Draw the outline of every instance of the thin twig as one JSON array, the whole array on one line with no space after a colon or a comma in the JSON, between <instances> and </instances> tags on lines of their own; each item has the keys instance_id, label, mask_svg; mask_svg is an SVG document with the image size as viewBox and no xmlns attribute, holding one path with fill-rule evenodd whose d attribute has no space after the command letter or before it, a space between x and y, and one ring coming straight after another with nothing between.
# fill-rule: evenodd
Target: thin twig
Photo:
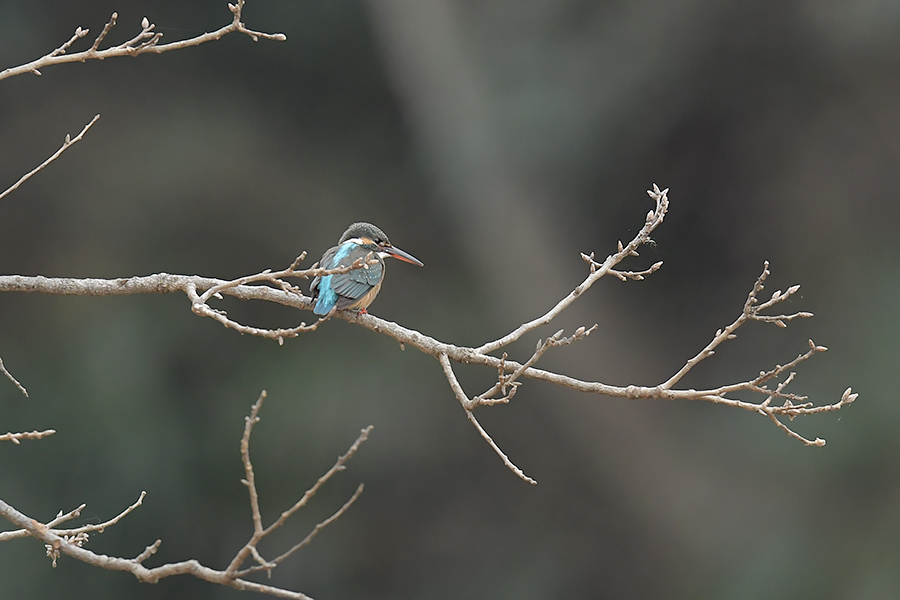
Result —
<instances>
[{"instance_id":1,"label":"thin twig","mask_svg":"<svg viewBox=\"0 0 900 600\"><path fill-rule=\"evenodd\" d=\"M468 420L472 423L483 438L512 472L525 481L534 485L538 482L525 474L519 467L515 465L499 447L479 423L472 412L472 408L477 404L468 398L461 386L453 370L449 357L445 354L440 354L438 358L451 389L464 409Z\"/></svg>"},{"instance_id":2,"label":"thin twig","mask_svg":"<svg viewBox=\"0 0 900 600\"><path fill-rule=\"evenodd\" d=\"M304 322L294 328L286 329L273 329L261 328L245 325L228 318L225 311L212 308L202 300L201 296L197 294L196 287L188 284L185 291L192 304L192 310L196 315L212 318L227 327L242 333L275 340L282 344L284 340L296 337L302 333L316 330L324 319L321 319L309 326Z\"/></svg>"},{"instance_id":3,"label":"thin twig","mask_svg":"<svg viewBox=\"0 0 900 600\"><path fill-rule=\"evenodd\" d=\"M252 406L250 415L245 418L245 426L240 445L242 460L245 470L245 478L241 481L248 489L250 500L251 511L255 533L261 533L263 529L262 521L259 506L258 494L255 483L255 475L249 453L249 443L252 430L255 424L259 422L258 413L267 395L266 391L262 390L258 399Z\"/></svg>"},{"instance_id":4,"label":"thin twig","mask_svg":"<svg viewBox=\"0 0 900 600\"><path fill-rule=\"evenodd\" d=\"M649 241L652 233L663 221L669 206L667 195L669 189L661 190L654 184L648 194L655 200L656 208L647 214L644 226L625 247L619 242L617 252L608 256L602 264L593 260L593 255L582 255L591 267L591 272L582 283L542 316L521 325L508 334L496 340L486 343L474 350L481 354L488 354L506 346L521 338L525 334L549 323L567 308L597 281L611 272L613 268L629 256L636 256L638 248ZM661 263L657 263L648 272L652 272L661 267Z\"/></svg>"},{"instance_id":5,"label":"thin twig","mask_svg":"<svg viewBox=\"0 0 900 600\"><path fill-rule=\"evenodd\" d=\"M146 495L146 491L142 491L136 501L131 505L126 508L113 518L98 524L91 524L76 528L63 530L53 529L59 535L67 535L72 536L84 533L96 532L103 533L107 528L117 524L126 516L141 506ZM47 527L52 527L49 523Z\"/></svg>"},{"instance_id":6,"label":"thin twig","mask_svg":"<svg viewBox=\"0 0 900 600\"><path fill-rule=\"evenodd\" d=\"M360 496L364 490L364 484L360 483L352 496L332 515L324 520L318 523L302 541L296 544L287 551L270 561L258 560L261 564L238 571L237 576L242 577L254 573L262 571L269 571L302 548L310 544L313 539L326 527L341 517L356 501Z\"/></svg>"},{"instance_id":7,"label":"thin twig","mask_svg":"<svg viewBox=\"0 0 900 600\"><path fill-rule=\"evenodd\" d=\"M533 355L510 375L505 375L505 361L508 356L504 353L498 373L498 382L491 388L484 393L471 399L474 405L489 405L507 403L514 395L518 385L517 379L528 369L534 365L549 348L571 344L572 342L584 339L599 326L596 324L589 328L582 326L576 329L572 336L562 337L564 330L560 330L545 340L537 342L536 349ZM494 397L498 392L505 395L499 398Z\"/></svg>"},{"instance_id":8,"label":"thin twig","mask_svg":"<svg viewBox=\"0 0 900 600\"><path fill-rule=\"evenodd\" d=\"M13 383L26 398L29 397L26 388L8 371L3 362L2 358L0 358L0 372Z\"/></svg>"},{"instance_id":9,"label":"thin twig","mask_svg":"<svg viewBox=\"0 0 900 600\"><path fill-rule=\"evenodd\" d=\"M270 34L249 29L240 21L245 0L237 0L237 4L229 4L229 9L232 13L232 22L219 29L190 38L165 44L158 44L163 34L154 31L155 26L145 18L141 22L142 29L134 38L121 44L103 49L98 48L109 31L116 23L118 14L114 13L100 34L89 49L79 52L67 53L68 49L78 40L90 33L87 29L77 28L71 39L55 50L40 58L25 64L8 68L0 72L0 80L27 73L41 75L40 69L53 65L92 60L102 60L114 57L127 56L136 56L148 53L160 54L165 52L187 48L218 40L231 33L243 33L256 42L261 38L276 41L284 41L288 38L282 33Z\"/></svg>"},{"instance_id":10,"label":"thin twig","mask_svg":"<svg viewBox=\"0 0 900 600\"><path fill-rule=\"evenodd\" d=\"M224 572L229 578L237 578L262 570L271 570L282 560L299 548L292 549L274 561L266 561L258 552L258 544L267 536L279 528L294 514L308 503L321 487L337 473L345 469L345 465L354 455L373 429L371 425L361 431L357 438L345 454L339 456L334 465L288 509L283 512L276 521L267 527L263 527L263 518L260 510L254 472L249 452L249 444L253 428L259 421L258 413L266 397L264 390L252 407L250 415L245 419L244 432L241 441L241 452L245 473L242 483L248 488L254 531L247 543L238 551L227 567ZM361 492L360 488L345 506L315 529L311 536L338 518L355 500ZM241 571L241 567L251 555L256 560L258 568L250 567Z\"/></svg>"},{"instance_id":11,"label":"thin twig","mask_svg":"<svg viewBox=\"0 0 900 600\"><path fill-rule=\"evenodd\" d=\"M20 444L20 440L35 440L44 438L57 432L53 428L41 431L19 432L13 433L12 431L5 434L0 434L0 441L10 441L17 445Z\"/></svg>"},{"instance_id":12,"label":"thin twig","mask_svg":"<svg viewBox=\"0 0 900 600\"><path fill-rule=\"evenodd\" d=\"M715 349L722 343L736 338L736 331L747 322L753 320L763 322L771 322L781 327L786 327L786 323L796 318L811 318L813 313L805 312L799 312L774 316L761 315L760 312L788 299L800 289L797 285L788 288L787 292L776 291L769 300L762 304L758 304L758 295L764 288L764 282L770 273L768 261L765 261L763 271L757 279L745 302L741 315L725 328L718 330L712 340L696 355L690 359L669 379L659 386L664 389L669 389L673 386L698 364L715 353ZM778 375L785 369L772 371L769 377L757 381L761 383Z\"/></svg>"},{"instance_id":13,"label":"thin twig","mask_svg":"<svg viewBox=\"0 0 900 600\"><path fill-rule=\"evenodd\" d=\"M114 525L141 505L146 495L146 491L142 491L137 501L125 509L115 517L103 523L86 525L81 527L70 529L60 529L56 526L72 519L80 517L87 504L82 504L75 509L65 514L60 511L56 518L43 525L57 535L71 538L93 532L103 533L105 529ZM27 529L20 529L0 533L0 542L32 535Z\"/></svg>"},{"instance_id":14,"label":"thin twig","mask_svg":"<svg viewBox=\"0 0 900 600\"><path fill-rule=\"evenodd\" d=\"M225 573L205 566L195 559L166 564L153 568L148 568L141 564L156 552L162 542L158 540L133 559L129 559L96 553L68 540L64 537L56 534L52 529L19 511L4 501L0 499L0 515L18 527L27 530L30 535L47 545L51 552L65 555L85 563L105 569L130 573L142 582L155 583L164 578L178 575L187 574L212 583L226 585L239 590L255 591L278 597L296 600L311 600L307 595L272 586L229 577Z\"/></svg>"},{"instance_id":15,"label":"thin twig","mask_svg":"<svg viewBox=\"0 0 900 600\"><path fill-rule=\"evenodd\" d=\"M42 163L28 173L23 176L15 183L0 194L0 200L20 187L22 184L55 160L66 150L71 146L81 140L86 133L101 116L97 113L89 123L85 125L78 135L72 138L67 134L61 147L53 154Z\"/></svg>"}]
</instances>

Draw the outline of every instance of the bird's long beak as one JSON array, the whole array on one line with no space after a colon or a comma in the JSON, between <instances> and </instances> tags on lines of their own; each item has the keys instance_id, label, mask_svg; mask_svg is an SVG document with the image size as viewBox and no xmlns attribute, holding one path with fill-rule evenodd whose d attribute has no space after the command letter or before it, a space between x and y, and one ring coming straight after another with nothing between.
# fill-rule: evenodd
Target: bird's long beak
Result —
<instances>
[{"instance_id":1,"label":"bird's long beak","mask_svg":"<svg viewBox=\"0 0 900 600\"><path fill-rule=\"evenodd\" d=\"M406 262L422 267L424 264L410 254L394 246L386 246L382 248L385 253L393 257Z\"/></svg>"}]
</instances>

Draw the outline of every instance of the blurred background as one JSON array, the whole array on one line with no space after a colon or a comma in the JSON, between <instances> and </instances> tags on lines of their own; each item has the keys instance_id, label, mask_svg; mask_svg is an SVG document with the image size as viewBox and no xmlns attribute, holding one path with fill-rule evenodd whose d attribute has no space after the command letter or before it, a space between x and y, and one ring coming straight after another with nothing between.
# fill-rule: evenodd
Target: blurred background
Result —
<instances>
[{"instance_id":1,"label":"blurred background","mask_svg":"<svg viewBox=\"0 0 900 600\"><path fill-rule=\"evenodd\" d=\"M900 208L892 188L900 157L900 4L875 0L639 1L250 0L243 15L248 27L288 35L280 44L236 36L176 53L52 67L0 83L0 188L7 188L99 113L103 116L84 139L0 204L0 274L117 277L167 272L230 278L288 265L304 249L316 260L353 220L372 220L426 265L423 270L394 261L372 313L454 344L479 345L546 311L585 277L580 251L606 255L643 225L651 183L670 188L671 213L632 269L663 259L664 268L645 282L601 281L555 324L509 349L513 359L527 359L538 337L599 323L590 339L546 354L542 366L619 386L663 382L737 315L766 258L773 267L766 294L799 282L804 287L785 310L810 310L817 316L783 330L754 323L682 382L692 388L745 380L806 350L808 337L831 349L801 367L792 389L819 403L834 402L851 384L861 397L848 409L792 422L801 435L828 439L825 448L805 448L758 415L710 405L609 399L526 381L511 404L477 411L494 440L540 485L528 486L510 473L466 420L433 358L340 320L283 345L241 335L192 314L183 295L98 298L0 294L0 357L32 394L28 400L0 379L0 431L57 428L50 439L0 446L0 498L44 521L87 502L81 523L102 522L148 491L144 506L88 544L96 552L130 557L160 537L163 545L149 565L192 558L222 569L252 532L239 452L243 418L263 388L269 395L251 445L264 515L270 523L328 468L367 424L375 428L356 458L261 552L274 557L341 505L362 481L366 491L349 513L273 574L271 582L323 600L357 598L844 598L900 598L900 407L897 391ZM133 38L145 14L171 42L229 23L225 0L139 2L131 0L0 2L0 68L22 64L57 48L79 26L91 28L85 49L115 9L120 16L109 42ZM63 558L53 571L40 543L19 539L0 545L0 597L234 598L249 596L183 576L148 585ZM230 315L251 325L292 327L311 314L225 300ZM488 369L458 369L469 394L483 392L496 377Z\"/></svg>"}]
</instances>

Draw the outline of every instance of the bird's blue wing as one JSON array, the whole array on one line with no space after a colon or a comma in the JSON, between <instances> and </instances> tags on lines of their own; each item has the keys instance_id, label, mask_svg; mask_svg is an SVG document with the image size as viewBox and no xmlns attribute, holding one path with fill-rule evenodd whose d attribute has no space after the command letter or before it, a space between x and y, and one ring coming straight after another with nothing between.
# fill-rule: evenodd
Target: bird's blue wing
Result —
<instances>
[{"instance_id":1,"label":"bird's blue wing","mask_svg":"<svg viewBox=\"0 0 900 600\"><path fill-rule=\"evenodd\" d=\"M325 252L318 264L319 268L334 268L331 264L338 249L336 245ZM310 285L310 291L314 298L318 293L318 288L322 278L318 276L315 277Z\"/></svg>"},{"instance_id":2,"label":"bird's blue wing","mask_svg":"<svg viewBox=\"0 0 900 600\"><path fill-rule=\"evenodd\" d=\"M374 287L379 284L383 276L383 261L379 259L378 263L345 273L316 277L309 288L314 296L318 296L318 300L314 310L315 314L325 315L334 307L345 308L364 296ZM370 254L369 250L355 246L342 245L329 249L323 256L319 267L330 269L350 265L360 258L364 259Z\"/></svg>"},{"instance_id":3,"label":"bird's blue wing","mask_svg":"<svg viewBox=\"0 0 900 600\"><path fill-rule=\"evenodd\" d=\"M342 274L333 275L331 281L331 287L337 294L350 300L343 304L348 305L362 297L380 282L383 275L383 263L379 262L372 265L365 265L361 268ZM356 248L339 261L339 266L348 266L360 258L365 259L371 252L363 248Z\"/></svg>"}]
</instances>

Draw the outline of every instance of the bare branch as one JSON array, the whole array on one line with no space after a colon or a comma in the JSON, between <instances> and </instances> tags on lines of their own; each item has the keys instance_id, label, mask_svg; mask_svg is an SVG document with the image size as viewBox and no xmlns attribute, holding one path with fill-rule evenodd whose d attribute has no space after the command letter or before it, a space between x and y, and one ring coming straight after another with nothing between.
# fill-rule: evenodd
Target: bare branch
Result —
<instances>
[{"instance_id":1,"label":"bare branch","mask_svg":"<svg viewBox=\"0 0 900 600\"><path fill-rule=\"evenodd\" d=\"M87 507L84 503L75 509L65 514L60 510L56 517L51 521L46 524L48 528L53 528L72 519L80 517L82 511ZM27 531L21 530L25 535L27 535Z\"/></svg>"},{"instance_id":2,"label":"bare branch","mask_svg":"<svg viewBox=\"0 0 900 600\"><path fill-rule=\"evenodd\" d=\"M219 29L190 38L165 44L158 44L163 34L154 31L155 27L146 17L142 20L140 33L127 42L100 50L100 45L117 21L117 14L113 13L109 21L89 49L69 54L68 51L73 44L88 34L89 30L78 27L70 39L51 53L25 64L8 68L0 72L0 80L26 73L41 75L40 69L53 65L91 60L100 60L122 56L136 56L149 53L160 54L165 52L187 48L218 40L231 33L242 33L257 41L261 38L276 41L284 41L287 37L282 33L271 34L248 29L241 20L245 0L237 0L237 4L228 4L229 9L232 13L232 22Z\"/></svg>"},{"instance_id":3,"label":"bare branch","mask_svg":"<svg viewBox=\"0 0 900 600\"><path fill-rule=\"evenodd\" d=\"M56 518L46 524L35 521L0 499L0 514L20 529L0 533L0 542L25 537L33 537L44 543L54 566L63 554L100 568L129 572L142 582L154 583L166 577L187 574L209 582L224 585L241 590L254 591L278 597L299 600L311 600L305 594L247 580L243 577L262 571L270 571L301 548L309 544L319 532L342 516L359 497L364 487L359 485L353 495L334 514L317 524L305 538L272 561L263 559L257 548L259 542L286 522L288 518L309 502L319 489L337 473L345 469L348 462L367 438L373 426L363 429L346 453L340 456L330 469L269 527L263 529L253 469L249 453L249 442L253 427L259 420L258 413L267 394L264 390L252 407L250 415L245 419L244 433L241 439L241 451L245 472L244 483L250 491L250 502L254 525L254 531L249 541L239 551L225 570L218 570L202 565L198 560L189 560L148 568L142 564L155 554L161 545L161 540L157 540L133 559L129 559L98 554L85 548L90 533L101 532L114 525L141 505L145 497L145 492L141 493L137 501L115 517L103 523L70 529L58 529L57 525L80 516L85 504L65 514L60 511ZM257 565L240 571L240 567L250 555L257 561Z\"/></svg>"},{"instance_id":4,"label":"bare branch","mask_svg":"<svg viewBox=\"0 0 900 600\"><path fill-rule=\"evenodd\" d=\"M367 438L374 426L370 425L363 430L345 454L339 456L334 465L309 488L297 502L281 514L277 520L267 527L263 527L263 519L260 511L254 471L249 453L250 437L254 426L259 420L258 414L267 393L263 391L252 407L250 415L245 419L245 427L241 442L241 454L246 476L241 482L248 488L253 524L253 533L249 541L240 549L224 571L227 576L234 579L263 570L269 571L312 539L322 529L345 513L363 490L361 485L348 502L331 517L322 522L301 542L272 561L265 560L258 551L258 544L267 536L282 526L290 517L307 504L323 485L337 473L345 469L348 462ZM257 566L241 570L241 567L251 555L258 562Z\"/></svg>"},{"instance_id":5,"label":"bare branch","mask_svg":"<svg viewBox=\"0 0 900 600\"><path fill-rule=\"evenodd\" d=\"M0 194L0 200L20 187L23 183L29 179L59 157L64 151L77 142L81 140L86 133L100 117L100 114L94 116L92 120L82 128L79 134L72 138L67 134L61 147L52 155L31 171L22 177L15 183Z\"/></svg>"},{"instance_id":6,"label":"bare branch","mask_svg":"<svg viewBox=\"0 0 900 600\"><path fill-rule=\"evenodd\" d=\"M118 16L115 11L111 16L111 17L95 40L90 49L93 51L97 51L100 44L112 28L115 26ZM82 31L80 27L76 31L76 35ZM86 35L89 31L83 30L83 35Z\"/></svg>"},{"instance_id":7,"label":"bare branch","mask_svg":"<svg viewBox=\"0 0 900 600\"><path fill-rule=\"evenodd\" d=\"M497 454L508 468L519 477L525 481L534 485L538 482L525 474L520 468L515 465L493 440L490 435L486 432L477 420L472 412L472 410L477 404L468 398L458 381L453 370L450 360L446 354L439 354L438 359L442 366L445 375L451 388L465 411L467 417L482 437Z\"/></svg>"}]
</instances>

